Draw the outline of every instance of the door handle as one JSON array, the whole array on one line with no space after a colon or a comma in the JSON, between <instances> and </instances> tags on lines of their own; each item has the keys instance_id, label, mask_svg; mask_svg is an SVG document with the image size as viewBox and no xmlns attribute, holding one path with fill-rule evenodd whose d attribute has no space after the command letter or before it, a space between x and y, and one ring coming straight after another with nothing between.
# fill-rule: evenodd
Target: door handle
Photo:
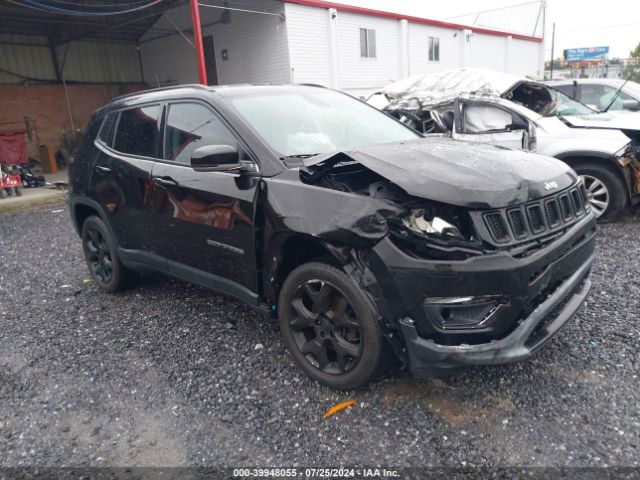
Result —
<instances>
[{"instance_id":1,"label":"door handle","mask_svg":"<svg viewBox=\"0 0 640 480\"><path fill-rule=\"evenodd\" d=\"M175 187L179 185L177 181L176 181L170 177L153 177L152 182L156 185L165 188Z\"/></svg>"},{"instance_id":2,"label":"door handle","mask_svg":"<svg viewBox=\"0 0 640 480\"><path fill-rule=\"evenodd\" d=\"M103 174L107 174L111 172L111 169L108 167L97 165L99 166L95 166L95 170L99 173Z\"/></svg>"}]
</instances>

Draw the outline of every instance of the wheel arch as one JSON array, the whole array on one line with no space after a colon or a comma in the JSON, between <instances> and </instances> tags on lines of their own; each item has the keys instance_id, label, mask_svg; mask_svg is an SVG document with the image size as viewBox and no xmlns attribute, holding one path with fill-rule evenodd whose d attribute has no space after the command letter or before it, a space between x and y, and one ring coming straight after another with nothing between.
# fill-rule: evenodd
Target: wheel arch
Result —
<instances>
[{"instance_id":1,"label":"wheel arch","mask_svg":"<svg viewBox=\"0 0 640 480\"><path fill-rule=\"evenodd\" d=\"M82 231L82 227L87 218L93 215L98 216L104 222L113 238L115 242L116 237L113 234L110 223L99 203L94 200L87 198L72 198L70 205L70 210L73 224L76 231L80 236Z\"/></svg>"},{"instance_id":2,"label":"wheel arch","mask_svg":"<svg viewBox=\"0 0 640 480\"><path fill-rule=\"evenodd\" d=\"M567 152L554 157L567 164L574 169L580 165L590 164L602 167L608 170L617 176L625 184L625 195L628 201L630 199L632 190L630 174L627 169L619 165L615 162L615 158L607 154L595 152L585 152L577 151L575 152Z\"/></svg>"},{"instance_id":3,"label":"wheel arch","mask_svg":"<svg viewBox=\"0 0 640 480\"><path fill-rule=\"evenodd\" d=\"M265 254L269 256L265 259L264 282L265 287L264 292L265 298L274 303L278 297L281 286L289 274L297 267L302 264L312 262L323 262L341 268L348 263L347 247L338 247L310 235L299 233L275 236L269 243L270 249Z\"/></svg>"}]
</instances>

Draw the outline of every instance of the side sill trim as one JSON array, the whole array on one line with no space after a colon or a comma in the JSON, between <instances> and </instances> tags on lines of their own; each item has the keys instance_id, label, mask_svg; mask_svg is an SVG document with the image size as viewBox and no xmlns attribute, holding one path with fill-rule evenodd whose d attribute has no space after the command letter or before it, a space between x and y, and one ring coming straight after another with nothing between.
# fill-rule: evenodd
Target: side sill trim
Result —
<instances>
[{"instance_id":1,"label":"side sill trim","mask_svg":"<svg viewBox=\"0 0 640 480\"><path fill-rule=\"evenodd\" d=\"M155 271L167 274L182 280L187 281L235 298L247 304L253 309L263 314L269 312L269 308L261 303L258 294L237 283L223 277L176 262L154 254L138 250L118 248L118 253L123 264L129 268L140 271Z\"/></svg>"}]
</instances>

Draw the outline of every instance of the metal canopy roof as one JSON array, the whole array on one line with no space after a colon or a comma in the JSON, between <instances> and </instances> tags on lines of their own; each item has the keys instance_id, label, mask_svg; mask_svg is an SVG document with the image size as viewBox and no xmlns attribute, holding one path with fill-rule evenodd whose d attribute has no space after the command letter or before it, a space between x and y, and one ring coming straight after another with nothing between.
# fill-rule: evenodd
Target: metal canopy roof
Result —
<instances>
[{"instance_id":1,"label":"metal canopy roof","mask_svg":"<svg viewBox=\"0 0 640 480\"><path fill-rule=\"evenodd\" d=\"M76 15L36 10L0 0L0 35L4 34L36 36L46 36L54 44L61 44L76 40L88 39L117 42L135 43L146 31L153 31L157 33L175 33L175 30L159 29L151 27L166 10L188 2L185 0L165 0L144 9L116 15L104 15L98 16ZM76 0L75 5L95 6L102 3L106 7L114 2L110 0Z\"/></svg>"}]
</instances>

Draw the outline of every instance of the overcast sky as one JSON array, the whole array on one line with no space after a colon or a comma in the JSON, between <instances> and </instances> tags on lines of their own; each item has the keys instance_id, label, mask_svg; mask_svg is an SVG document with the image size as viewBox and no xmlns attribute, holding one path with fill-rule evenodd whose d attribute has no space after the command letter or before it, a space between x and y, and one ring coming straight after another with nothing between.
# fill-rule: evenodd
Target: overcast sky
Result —
<instances>
[{"instance_id":1,"label":"overcast sky","mask_svg":"<svg viewBox=\"0 0 640 480\"><path fill-rule=\"evenodd\" d=\"M560 58L563 49L570 48L600 46L610 46L610 56L625 57L640 41L640 0L547 0L547 27L545 47L547 60L551 55L551 23L556 22L556 33L555 56ZM417 16L442 20L452 17L482 10L522 4L526 0L485 0L481 2L470 0L336 0L336 3L351 4L380 10L391 11ZM531 25L536 23L534 18Z\"/></svg>"}]
</instances>

